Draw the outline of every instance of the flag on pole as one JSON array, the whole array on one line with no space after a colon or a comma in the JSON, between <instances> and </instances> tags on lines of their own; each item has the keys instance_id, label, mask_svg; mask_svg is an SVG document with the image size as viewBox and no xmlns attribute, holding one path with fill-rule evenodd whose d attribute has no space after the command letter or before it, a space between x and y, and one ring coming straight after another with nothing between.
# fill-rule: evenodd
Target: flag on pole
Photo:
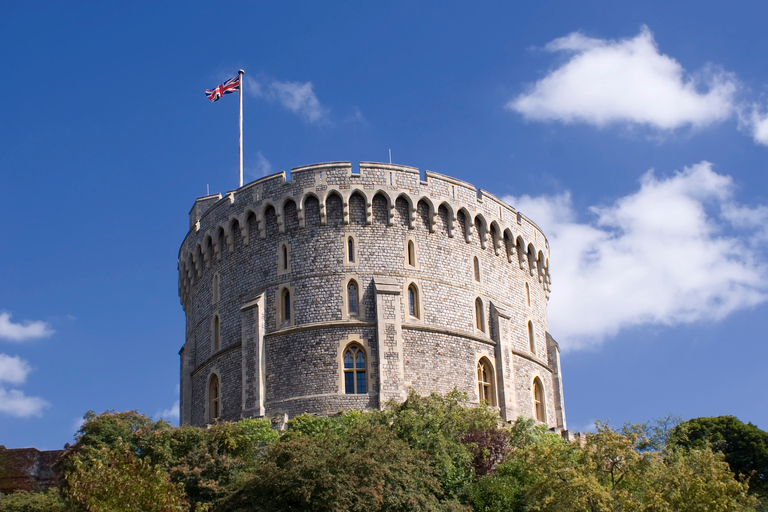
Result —
<instances>
[{"instance_id":1,"label":"flag on pole","mask_svg":"<svg viewBox=\"0 0 768 512\"><path fill-rule=\"evenodd\" d=\"M213 102L217 101L223 95L238 92L240 92L241 80L241 76L239 73L237 76L230 79L212 90L206 90L205 93L209 100Z\"/></svg>"}]
</instances>

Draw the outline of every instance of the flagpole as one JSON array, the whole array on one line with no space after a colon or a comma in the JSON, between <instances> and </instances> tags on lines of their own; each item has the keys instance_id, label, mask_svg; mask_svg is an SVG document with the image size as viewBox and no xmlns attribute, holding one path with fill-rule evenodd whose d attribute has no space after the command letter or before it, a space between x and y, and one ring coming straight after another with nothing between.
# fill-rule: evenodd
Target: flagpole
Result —
<instances>
[{"instance_id":1,"label":"flagpole","mask_svg":"<svg viewBox=\"0 0 768 512\"><path fill-rule=\"evenodd\" d=\"M243 85L244 87L243 80L244 71L242 69L238 71L240 83L239 94L239 165L239 187L243 187Z\"/></svg>"}]
</instances>

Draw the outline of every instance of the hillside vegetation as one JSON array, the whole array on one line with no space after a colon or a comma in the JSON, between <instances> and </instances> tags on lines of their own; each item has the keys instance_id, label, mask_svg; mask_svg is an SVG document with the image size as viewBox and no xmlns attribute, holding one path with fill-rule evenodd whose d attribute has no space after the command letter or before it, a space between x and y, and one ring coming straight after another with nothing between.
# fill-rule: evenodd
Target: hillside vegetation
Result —
<instances>
[{"instance_id":1,"label":"hillside vegetation","mask_svg":"<svg viewBox=\"0 0 768 512\"><path fill-rule=\"evenodd\" d=\"M466 395L455 393L422 397L412 393L404 403L390 403L384 411L346 412L330 418L303 415L290 420L287 431L275 432L267 420L249 419L202 428L157 422L135 412L88 414L73 446L68 447L57 469L61 483L60 492L36 493L21 492L0 498L0 512L71 511L340 511L554 511L731 511L766 510L760 502L766 487L767 433L734 419L700 418L674 426L669 420L651 425L626 425L616 430L598 422L597 431L570 442L522 417L513 426L502 425L494 409L468 405Z\"/></svg>"}]
</instances>

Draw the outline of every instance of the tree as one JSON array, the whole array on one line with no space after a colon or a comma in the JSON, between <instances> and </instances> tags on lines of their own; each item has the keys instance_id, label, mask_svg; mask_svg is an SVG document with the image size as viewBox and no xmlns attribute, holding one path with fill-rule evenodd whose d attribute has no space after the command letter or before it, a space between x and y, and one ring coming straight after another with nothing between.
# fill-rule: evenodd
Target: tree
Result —
<instances>
[{"instance_id":1,"label":"tree","mask_svg":"<svg viewBox=\"0 0 768 512\"><path fill-rule=\"evenodd\" d=\"M51 488L46 492L38 492L18 491L5 495L0 496L0 512L68 512L68 508L59 493L58 489Z\"/></svg>"},{"instance_id":2,"label":"tree","mask_svg":"<svg viewBox=\"0 0 768 512\"><path fill-rule=\"evenodd\" d=\"M681 423L671 431L668 443L673 446L691 449L698 449L710 446L713 451L722 453L732 472L741 477L746 478L751 492L768 499L768 433L750 423L745 424L733 416L695 418Z\"/></svg>"},{"instance_id":3,"label":"tree","mask_svg":"<svg viewBox=\"0 0 768 512\"><path fill-rule=\"evenodd\" d=\"M344 420L338 421L322 419L315 423L303 417L299 422L301 431L294 431L269 448L263 460L254 470L253 477L242 485L237 492L224 500L216 509L224 512L304 510L313 511L435 511L458 507L457 503L441 503L438 498L440 487L425 454L413 449L396 437L389 428L364 421L352 421L348 429L343 428ZM326 430L317 429L320 423L328 426Z\"/></svg>"}]
</instances>

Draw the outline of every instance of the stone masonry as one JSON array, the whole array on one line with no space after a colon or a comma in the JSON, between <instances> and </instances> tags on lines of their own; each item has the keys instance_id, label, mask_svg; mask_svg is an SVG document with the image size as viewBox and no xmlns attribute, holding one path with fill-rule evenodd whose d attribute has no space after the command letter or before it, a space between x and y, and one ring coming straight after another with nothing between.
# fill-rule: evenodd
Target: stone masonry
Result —
<instances>
[{"instance_id":1,"label":"stone masonry","mask_svg":"<svg viewBox=\"0 0 768 512\"><path fill-rule=\"evenodd\" d=\"M546 237L532 221L497 198L465 182L427 171L423 181L417 169L398 165L362 162L357 173L347 161L293 168L290 182L283 173L268 176L231 192L198 198L190 212L190 229L179 252L179 295L187 318L186 341L181 350L181 419L184 424L203 425L217 418L264 417L281 420L302 413L333 414L342 409L382 408L389 399L403 400L411 388L421 394L459 389L478 402L483 394L507 422L521 415L538 419L557 431L566 429L558 345L548 332L546 308L550 290L549 249ZM353 349L361 353L363 367L345 370L344 354ZM485 385L479 382L478 366L487 369Z\"/></svg>"}]
</instances>

